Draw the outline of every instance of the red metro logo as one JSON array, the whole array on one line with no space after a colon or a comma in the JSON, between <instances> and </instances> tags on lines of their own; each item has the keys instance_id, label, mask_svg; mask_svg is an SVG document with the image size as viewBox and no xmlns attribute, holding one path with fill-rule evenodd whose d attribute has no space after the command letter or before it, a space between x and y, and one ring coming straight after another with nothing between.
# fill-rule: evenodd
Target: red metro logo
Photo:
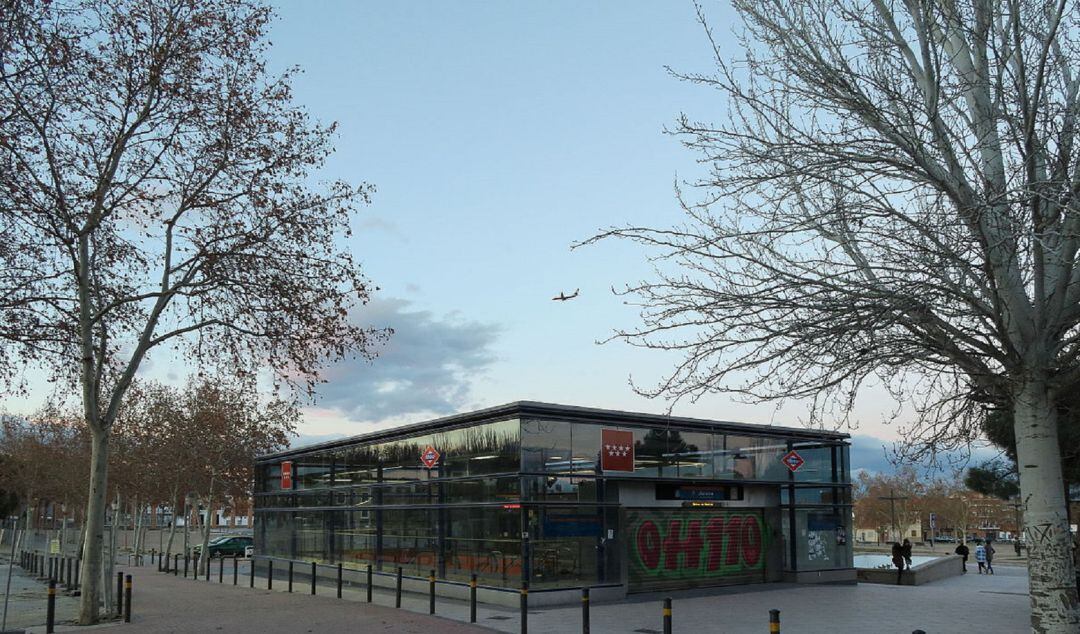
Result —
<instances>
[{"instance_id":1,"label":"red metro logo","mask_svg":"<svg viewBox=\"0 0 1080 634\"><path fill-rule=\"evenodd\" d=\"M650 517L638 518L632 532L632 549L642 572L649 576L676 577L680 578L721 576L760 568L763 564L764 538L761 519L757 514L748 513L698 514L675 514L649 513Z\"/></svg>"}]
</instances>

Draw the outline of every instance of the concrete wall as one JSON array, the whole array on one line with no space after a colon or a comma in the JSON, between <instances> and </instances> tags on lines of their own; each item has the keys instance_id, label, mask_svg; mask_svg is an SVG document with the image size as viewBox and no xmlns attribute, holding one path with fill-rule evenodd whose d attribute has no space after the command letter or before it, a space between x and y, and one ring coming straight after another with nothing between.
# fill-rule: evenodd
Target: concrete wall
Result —
<instances>
[{"instance_id":1,"label":"concrete wall","mask_svg":"<svg viewBox=\"0 0 1080 634\"><path fill-rule=\"evenodd\" d=\"M902 573L899 585L921 585L942 579L963 574L962 558L957 555L946 555L935 560L914 566ZM897 568L879 569L871 569L859 568L857 572L859 582L897 585Z\"/></svg>"}]
</instances>

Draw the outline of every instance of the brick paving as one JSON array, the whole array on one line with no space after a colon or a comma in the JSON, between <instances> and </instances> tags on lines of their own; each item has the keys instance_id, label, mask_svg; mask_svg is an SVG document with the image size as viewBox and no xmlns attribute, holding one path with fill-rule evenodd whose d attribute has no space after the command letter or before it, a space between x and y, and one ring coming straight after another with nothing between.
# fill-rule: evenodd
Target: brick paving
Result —
<instances>
[{"instance_id":1,"label":"brick paving","mask_svg":"<svg viewBox=\"0 0 1080 634\"><path fill-rule=\"evenodd\" d=\"M1029 613L1026 569L999 564L996 576L970 574L918 587L864 584L841 586L777 584L633 596L620 603L592 605L591 632L649 634L662 631L661 604L664 595L674 598L674 632L767 632L769 609L780 609L784 634L818 632L908 634L917 628L932 633L984 633L1028 631ZM210 582L160 574L151 566L125 569L136 576L133 624L103 626L141 633L204 632L387 632L451 634L488 631L519 632L518 610L480 605L477 626L469 625L467 603L438 597L435 617L427 615L427 596L405 594L402 610L394 610L392 593L376 588L373 605L366 604L363 589L345 588L343 601L335 598L331 579L319 579L318 596L310 597L307 582L298 580L291 595L282 580L275 580L273 591L265 589L265 580L258 578L255 589L247 588L246 563L241 564L240 587L231 586L231 571L226 571L224 584L218 584L216 569ZM529 630L534 634L581 632L581 609L576 606L530 609ZM43 611L33 607L27 614L39 614L43 623ZM56 631L71 631L88 628L61 627ZM43 626L30 631L44 632Z\"/></svg>"}]
</instances>

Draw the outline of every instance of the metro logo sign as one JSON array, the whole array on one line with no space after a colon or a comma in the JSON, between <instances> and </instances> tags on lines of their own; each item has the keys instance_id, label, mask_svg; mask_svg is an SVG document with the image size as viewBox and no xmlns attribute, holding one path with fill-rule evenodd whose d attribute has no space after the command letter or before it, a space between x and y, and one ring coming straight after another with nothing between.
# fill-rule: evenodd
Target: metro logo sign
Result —
<instances>
[{"instance_id":1,"label":"metro logo sign","mask_svg":"<svg viewBox=\"0 0 1080 634\"><path fill-rule=\"evenodd\" d=\"M615 471L634 472L634 445L633 432L607 429L601 429L601 470L606 471Z\"/></svg>"},{"instance_id":2,"label":"metro logo sign","mask_svg":"<svg viewBox=\"0 0 1080 634\"><path fill-rule=\"evenodd\" d=\"M421 454L421 460L425 467L430 469L436 466L441 456L439 452L432 446L428 445Z\"/></svg>"},{"instance_id":3,"label":"metro logo sign","mask_svg":"<svg viewBox=\"0 0 1080 634\"><path fill-rule=\"evenodd\" d=\"M797 471L805 462L803 458L798 453L791 449L786 455L781 458L781 461L793 472Z\"/></svg>"},{"instance_id":4,"label":"metro logo sign","mask_svg":"<svg viewBox=\"0 0 1080 634\"><path fill-rule=\"evenodd\" d=\"M293 462L289 461L285 461L281 463L280 486L281 490L291 490L293 487Z\"/></svg>"}]
</instances>

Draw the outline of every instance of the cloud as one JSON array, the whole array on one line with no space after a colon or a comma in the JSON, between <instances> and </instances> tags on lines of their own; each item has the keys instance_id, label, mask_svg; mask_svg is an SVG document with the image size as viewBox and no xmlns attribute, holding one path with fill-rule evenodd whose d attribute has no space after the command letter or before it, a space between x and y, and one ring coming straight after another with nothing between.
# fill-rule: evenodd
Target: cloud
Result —
<instances>
[{"instance_id":1,"label":"cloud","mask_svg":"<svg viewBox=\"0 0 1080 634\"><path fill-rule=\"evenodd\" d=\"M852 474L862 470L875 473L893 473L900 465L896 461L894 449L896 442L867 435L853 435L851 439L850 460L850 470ZM972 445L968 451L958 450L942 452L937 456L937 472L977 465L998 455L998 450L992 446L980 445ZM930 469L928 462L913 465L923 471Z\"/></svg>"},{"instance_id":2,"label":"cloud","mask_svg":"<svg viewBox=\"0 0 1080 634\"><path fill-rule=\"evenodd\" d=\"M358 359L336 364L325 373L327 383L318 388L318 407L336 411L350 421L375 422L404 415L440 415L458 411L467 403L473 381L485 373L497 359L490 348L501 332L498 325L467 320L455 314L439 317L429 311L410 310L410 301L399 299L377 299L369 303L357 317L364 324L378 327L389 326L395 331L373 363Z\"/></svg>"},{"instance_id":3,"label":"cloud","mask_svg":"<svg viewBox=\"0 0 1080 634\"><path fill-rule=\"evenodd\" d=\"M310 434L300 433L290 443L290 448L294 449L345 438L346 434L341 433L319 434Z\"/></svg>"}]
</instances>

